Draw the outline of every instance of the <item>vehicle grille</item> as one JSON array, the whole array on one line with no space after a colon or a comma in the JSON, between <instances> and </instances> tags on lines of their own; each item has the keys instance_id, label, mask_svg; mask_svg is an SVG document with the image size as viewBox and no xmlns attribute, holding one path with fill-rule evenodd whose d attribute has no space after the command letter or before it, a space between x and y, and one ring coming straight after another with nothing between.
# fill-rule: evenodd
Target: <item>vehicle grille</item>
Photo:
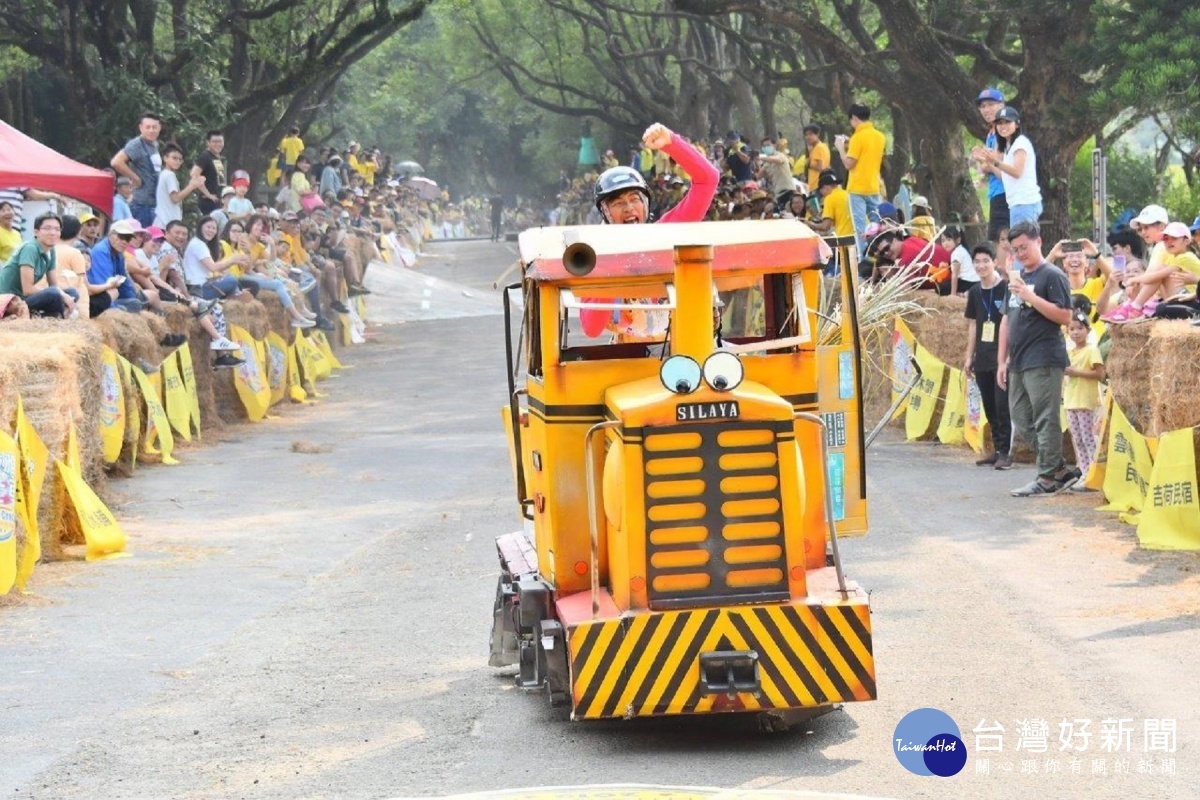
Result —
<instances>
[{"instance_id":1,"label":"vehicle grille","mask_svg":"<svg viewBox=\"0 0 1200 800\"><path fill-rule=\"evenodd\" d=\"M717 601L722 603L783 601L789 599L776 432L793 430L790 422L740 421L645 429L644 447L649 605L652 609L694 607Z\"/></svg>"}]
</instances>

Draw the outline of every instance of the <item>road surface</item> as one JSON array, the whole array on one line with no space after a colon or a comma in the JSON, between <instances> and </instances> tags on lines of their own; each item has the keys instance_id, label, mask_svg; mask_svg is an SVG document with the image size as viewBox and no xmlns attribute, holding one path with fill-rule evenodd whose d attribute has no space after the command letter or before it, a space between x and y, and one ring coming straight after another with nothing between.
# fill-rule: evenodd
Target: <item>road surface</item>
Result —
<instances>
[{"instance_id":1,"label":"road surface","mask_svg":"<svg viewBox=\"0 0 1200 800\"><path fill-rule=\"evenodd\" d=\"M498 409L504 401L502 318L467 301L500 305L490 283L513 259L512 244L432 243L420 270L449 283L393 282L371 302L401 320L413 303L430 303L422 320L387 326L346 357L355 366L321 386L328 396L317 406L282 409L279 418L234 429L217 445L181 451L182 466L146 468L114 487L133 558L96 563L64 562L38 568L32 597L6 599L0 610L0 796L37 798L206 797L398 797L525 787L624 783L725 787L737 798L755 789L843 793L880 797L1185 797L1200 794L1197 600L1200 592L1195 556L1137 551L1132 531L1093 511L1094 496L1018 501L1006 495L1031 472L976 470L963 450L884 439L869 454L872 534L841 546L850 575L872 593L879 700L846 707L788 735L763 736L740 718L577 724L512 686L511 674L486 667L486 643L496 571L493 538L518 524ZM891 751L900 718L922 706L940 709L955 719L971 756L963 773L945 780L906 773ZM1146 752L1146 723L1175 722L1174 752ZM1086 750L1060 750L1060 722L1091 720ZM1130 720L1117 753L1104 748L1103 720ZM1033 734L1018 742L1020 720Z\"/></svg>"}]
</instances>

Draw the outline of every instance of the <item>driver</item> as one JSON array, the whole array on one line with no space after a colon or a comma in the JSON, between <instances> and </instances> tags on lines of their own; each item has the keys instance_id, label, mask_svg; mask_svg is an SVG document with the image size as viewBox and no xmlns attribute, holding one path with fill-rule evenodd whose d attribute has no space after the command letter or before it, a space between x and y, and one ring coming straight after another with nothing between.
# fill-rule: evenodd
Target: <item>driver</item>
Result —
<instances>
[{"instance_id":1,"label":"driver","mask_svg":"<svg viewBox=\"0 0 1200 800\"><path fill-rule=\"evenodd\" d=\"M691 179L691 187L680 203L661 216L658 222L700 222L706 217L717 189L719 174L714 166L696 148L660 123L654 123L647 128L642 138L647 148L654 151L661 150L676 162ZM596 206L607 224L632 224L650 222L650 191L644 178L638 171L626 166L617 166L604 171L597 180L594 191Z\"/></svg>"}]
</instances>

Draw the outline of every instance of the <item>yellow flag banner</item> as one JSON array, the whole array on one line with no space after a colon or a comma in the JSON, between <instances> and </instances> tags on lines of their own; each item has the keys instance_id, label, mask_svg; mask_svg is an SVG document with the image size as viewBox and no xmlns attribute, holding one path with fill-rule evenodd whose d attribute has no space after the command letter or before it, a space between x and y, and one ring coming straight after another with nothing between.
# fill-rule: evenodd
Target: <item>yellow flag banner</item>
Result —
<instances>
[{"instance_id":1,"label":"yellow flag banner","mask_svg":"<svg viewBox=\"0 0 1200 800\"><path fill-rule=\"evenodd\" d=\"M56 466L70 501L70 507L76 517L86 543L86 560L90 561L115 556L125 549L126 537L111 512L87 484L80 473L72 466L62 461L56 461Z\"/></svg>"},{"instance_id":2,"label":"yellow flag banner","mask_svg":"<svg viewBox=\"0 0 1200 800\"><path fill-rule=\"evenodd\" d=\"M118 362L121 373L126 401L127 419L126 434L131 470L136 468L137 458L142 436L141 394L133 377L130 363L118 354Z\"/></svg>"},{"instance_id":3,"label":"yellow flag banner","mask_svg":"<svg viewBox=\"0 0 1200 800\"><path fill-rule=\"evenodd\" d=\"M181 347L176 352L180 374L189 402L189 414L190 424L197 439L201 439L201 415L193 361L191 354L190 347Z\"/></svg>"},{"instance_id":4,"label":"yellow flag banner","mask_svg":"<svg viewBox=\"0 0 1200 800\"><path fill-rule=\"evenodd\" d=\"M144 441L146 453L153 454L159 451L153 447L156 438L161 448L161 459L163 464L174 465L179 463L172 455L174 443L169 421L160 401L158 392L149 378L138 366L130 365L147 410L147 428Z\"/></svg>"},{"instance_id":5,"label":"yellow flag banner","mask_svg":"<svg viewBox=\"0 0 1200 800\"><path fill-rule=\"evenodd\" d=\"M282 401L287 394L289 374L288 363L288 348L285 340L273 331L268 333L266 340L266 360L268 380L271 395L270 400L271 406Z\"/></svg>"},{"instance_id":6,"label":"yellow flag banner","mask_svg":"<svg viewBox=\"0 0 1200 800\"><path fill-rule=\"evenodd\" d=\"M982 397L976 379L967 379L966 384L966 414L964 422L964 441L977 453L983 453L987 421L982 402Z\"/></svg>"},{"instance_id":7,"label":"yellow flag banner","mask_svg":"<svg viewBox=\"0 0 1200 800\"><path fill-rule=\"evenodd\" d=\"M104 463L113 464L119 459L124 441L126 422L127 422L123 389L120 378L117 355L111 348L103 345L101 365L101 390L100 423Z\"/></svg>"},{"instance_id":8,"label":"yellow flag banner","mask_svg":"<svg viewBox=\"0 0 1200 800\"><path fill-rule=\"evenodd\" d=\"M948 368L947 389L943 412L937 431L937 437L943 444L962 444L965 440L966 405L967 401L967 380L964 372L956 368Z\"/></svg>"},{"instance_id":9,"label":"yellow flag banner","mask_svg":"<svg viewBox=\"0 0 1200 800\"><path fill-rule=\"evenodd\" d=\"M342 336L342 345L349 348L353 343L353 338L352 327L353 323L349 314L338 314L339 326Z\"/></svg>"},{"instance_id":10,"label":"yellow flag banner","mask_svg":"<svg viewBox=\"0 0 1200 800\"><path fill-rule=\"evenodd\" d=\"M1106 474L1109 430L1111 426L1111 411L1113 403L1111 392L1106 392L1101 407L1101 425L1097 437L1096 451L1087 473L1084 477L1084 487L1098 491L1103 489Z\"/></svg>"},{"instance_id":11,"label":"yellow flag banner","mask_svg":"<svg viewBox=\"0 0 1200 800\"><path fill-rule=\"evenodd\" d=\"M324 332L315 329L311 334L312 340L328 361L332 369L339 370L344 368L333 352L330 344Z\"/></svg>"},{"instance_id":12,"label":"yellow flag banner","mask_svg":"<svg viewBox=\"0 0 1200 800\"><path fill-rule=\"evenodd\" d=\"M908 398L908 406L905 421L906 435L909 440L916 440L927 434L932 424L946 368L944 364L918 343L915 347L915 356L922 372L921 377Z\"/></svg>"},{"instance_id":13,"label":"yellow flag banner","mask_svg":"<svg viewBox=\"0 0 1200 800\"><path fill-rule=\"evenodd\" d=\"M1195 456L1195 429L1188 428L1170 432L1159 437L1158 448L1150 478L1145 505L1139 519L1137 533L1140 545L1149 549L1174 550L1200 550L1200 494L1197 483L1197 468Z\"/></svg>"},{"instance_id":14,"label":"yellow flag banner","mask_svg":"<svg viewBox=\"0 0 1200 800\"><path fill-rule=\"evenodd\" d=\"M234 368L234 381L236 390L247 413L248 419L253 422L260 421L265 416L271 401L271 390L258 348L254 339L246 329L236 325L229 325L229 338L240 345L241 349L239 355L245 362Z\"/></svg>"},{"instance_id":15,"label":"yellow flag banner","mask_svg":"<svg viewBox=\"0 0 1200 800\"><path fill-rule=\"evenodd\" d=\"M173 353L162 362L161 369L163 379L165 410L170 426L186 441L191 441L191 401L186 391L176 355Z\"/></svg>"},{"instance_id":16,"label":"yellow flag banner","mask_svg":"<svg viewBox=\"0 0 1200 800\"><path fill-rule=\"evenodd\" d=\"M40 531L38 517L42 490L48 465L49 453L44 443L24 413L23 404L18 395L17 408L16 433L21 469L19 486L23 504L25 536L24 546L20 556L16 584L18 590L23 592L36 563L41 558Z\"/></svg>"},{"instance_id":17,"label":"yellow flag banner","mask_svg":"<svg viewBox=\"0 0 1200 800\"><path fill-rule=\"evenodd\" d=\"M288 356L287 365L288 375L289 395L292 402L299 403L307 402L307 393L303 387L303 379L300 371L298 349L293 343L287 350Z\"/></svg>"},{"instance_id":18,"label":"yellow flag banner","mask_svg":"<svg viewBox=\"0 0 1200 800\"><path fill-rule=\"evenodd\" d=\"M914 371L911 361L915 348L915 341L911 331L901 318L896 318L893 336L893 349L890 373L892 387L891 396L894 404L910 382ZM891 418L894 420L904 413L905 405L901 404Z\"/></svg>"},{"instance_id":19,"label":"yellow flag banner","mask_svg":"<svg viewBox=\"0 0 1200 800\"><path fill-rule=\"evenodd\" d=\"M1103 491L1108 503L1099 510L1122 512L1142 512L1147 493L1152 469L1152 460L1149 445L1145 437L1135 431L1119 406L1114 401L1109 426L1110 438L1107 455L1107 462Z\"/></svg>"},{"instance_id":20,"label":"yellow flag banner","mask_svg":"<svg viewBox=\"0 0 1200 800\"><path fill-rule=\"evenodd\" d=\"M304 378L313 385L315 394L315 382L328 377L332 370L332 366L318 346L308 337L297 331L295 341Z\"/></svg>"},{"instance_id":21,"label":"yellow flag banner","mask_svg":"<svg viewBox=\"0 0 1200 800\"><path fill-rule=\"evenodd\" d=\"M17 511L16 507L19 475L19 460L16 442L6 433L0 430L0 596L7 594L16 582L17 574L17 562L16 533Z\"/></svg>"}]
</instances>

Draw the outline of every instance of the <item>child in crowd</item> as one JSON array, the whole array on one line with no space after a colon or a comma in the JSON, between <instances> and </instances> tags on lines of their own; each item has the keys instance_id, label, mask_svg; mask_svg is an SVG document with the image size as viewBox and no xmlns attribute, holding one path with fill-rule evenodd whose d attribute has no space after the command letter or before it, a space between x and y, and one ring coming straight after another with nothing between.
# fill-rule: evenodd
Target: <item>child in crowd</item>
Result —
<instances>
[{"instance_id":1,"label":"child in crowd","mask_svg":"<svg viewBox=\"0 0 1200 800\"><path fill-rule=\"evenodd\" d=\"M990 466L998 470L1012 469L1012 461L1010 456L1011 432L1008 396L1005 388L999 386L996 379L998 364L998 338L1008 284L1001 279L995 264L995 252L990 243L983 243L972 250L973 267L980 280L968 290L965 317L974 321L974 332L968 336L964 368L965 373L974 378L979 388L984 411L990 426L994 450L992 454L977 461L977 466Z\"/></svg>"},{"instance_id":2,"label":"child in crowd","mask_svg":"<svg viewBox=\"0 0 1200 800\"><path fill-rule=\"evenodd\" d=\"M247 197L250 186L249 174L241 169L233 174L232 185L235 191L235 195L230 201L227 207L227 213L230 220L244 220L255 213L255 208L252 200Z\"/></svg>"},{"instance_id":3,"label":"child in crowd","mask_svg":"<svg viewBox=\"0 0 1200 800\"><path fill-rule=\"evenodd\" d=\"M1129 300L1102 317L1106 322L1115 323L1133 322L1152 315L1159 300L1175 299L1186 287L1195 287L1200 280L1200 258L1191 249L1192 235L1187 225L1181 222L1171 222L1163 230L1162 239L1167 255L1161 266L1148 268L1144 273L1135 277L1126 277L1125 290Z\"/></svg>"},{"instance_id":4,"label":"child in crowd","mask_svg":"<svg viewBox=\"0 0 1200 800\"><path fill-rule=\"evenodd\" d=\"M963 244L964 235L961 229L955 226L951 226L946 228L939 242L942 247L951 253L950 295L966 295L972 287L979 283L979 277L974 266L974 259Z\"/></svg>"},{"instance_id":5,"label":"child in crowd","mask_svg":"<svg viewBox=\"0 0 1200 800\"><path fill-rule=\"evenodd\" d=\"M913 215L909 227L913 235L932 242L936 233L936 223L930 209L929 202L926 198L920 195L916 195L911 199Z\"/></svg>"},{"instance_id":6,"label":"child in crowd","mask_svg":"<svg viewBox=\"0 0 1200 800\"><path fill-rule=\"evenodd\" d=\"M1096 346L1089 343L1090 326L1087 313L1077 313L1072 318L1068 327L1068 334L1073 346L1069 353L1070 364L1065 370L1065 384L1063 397L1078 468L1086 475L1095 455L1097 444L1095 429L1095 416L1100 400L1099 386L1106 376L1102 358ZM1071 490L1086 491L1081 483L1077 483Z\"/></svg>"}]
</instances>

